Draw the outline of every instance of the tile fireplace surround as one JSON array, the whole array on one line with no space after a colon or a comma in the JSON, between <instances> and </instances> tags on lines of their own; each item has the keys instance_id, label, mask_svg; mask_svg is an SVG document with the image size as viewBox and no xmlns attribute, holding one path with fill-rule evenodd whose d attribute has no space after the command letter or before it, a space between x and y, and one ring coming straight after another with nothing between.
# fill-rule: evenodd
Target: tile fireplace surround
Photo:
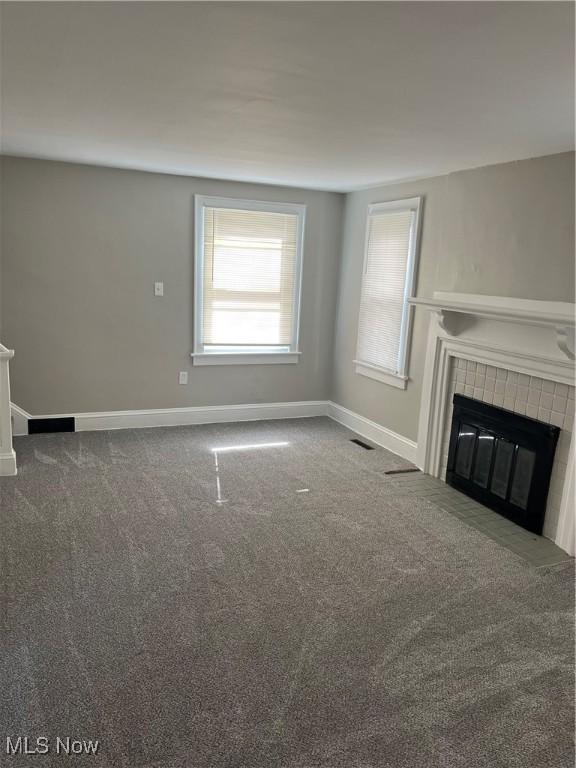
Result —
<instances>
[{"instance_id":1,"label":"tile fireplace surround","mask_svg":"<svg viewBox=\"0 0 576 768\"><path fill-rule=\"evenodd\" d=\"M457 393L560 427L561 431L554 462L543 533L569 554L574 554L574 451L573 428L575 404L574 369L574 305L557 302L545 302L464 294L436 293L433 300L415 299L410 302L432 311L431 315L418 438L418 465L433 477L445 478L452 413L452 396Z\"/></svg>"},{"instance_id":2,"label":"tile fireplace surround","mask_svg":"<svg viewBox=\"0 0 576 768\"><path fill-rule=\"evenodd\" d=\"M575 387L468 360L454 357L451 361L445 428L442 441L441 478L445 480L452 415L452 397L456 393L518 413L561 428L554 461L543 534L548 538L554 539L560 513L563 486L566 475L574 415L575 397Z\"/></svg>"}]
</instances>

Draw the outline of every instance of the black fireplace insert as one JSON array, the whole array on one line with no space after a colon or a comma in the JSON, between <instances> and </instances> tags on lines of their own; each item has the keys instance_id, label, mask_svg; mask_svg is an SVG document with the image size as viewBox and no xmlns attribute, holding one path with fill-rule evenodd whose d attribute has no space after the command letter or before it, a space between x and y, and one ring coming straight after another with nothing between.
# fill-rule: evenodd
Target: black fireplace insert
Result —
<instances>
[{"instance_id":1,"label":"black fireplace insert","mask_svg":"<svg viewBox=\"0 0 576 768\"><path fill-rule=\"evenodd\" d=\"M461 395L455 394L447 471L447 483L528 530L540 535L542 530L550 481L556 446L560 432L559 428Z\"/></svg>"}]
</instances>

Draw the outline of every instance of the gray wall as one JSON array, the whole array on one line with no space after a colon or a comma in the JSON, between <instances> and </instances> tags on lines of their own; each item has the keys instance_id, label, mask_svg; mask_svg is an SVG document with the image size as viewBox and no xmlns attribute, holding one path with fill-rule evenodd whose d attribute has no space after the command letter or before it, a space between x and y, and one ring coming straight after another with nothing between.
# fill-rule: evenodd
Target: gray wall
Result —
<instances>
[{"instance_id":1,"label":"gray wall","mask_svg":"<svg viewBox=\"0 0 576 768\"><path fill-rule=\"evenodd\" d=\"M3 171L3 166L2 159L0 156L0 343L3 343L2 310L2 295L3 291L2 286L2 264L3 264L1 243L2 241L2 201L3 181L2 177Z\"/></svg>"},{"instance_id":2,"label":"gray wall","mask_svg":"<svg viewBox=\"0 0 576 768\"><path fill-rule=\"evenodd\" d=\"M424 196L422 240L417 294L430 297L436 289L566 301L574 301L574 154L568 153L352 193L345 197L335 194L6 157L1 159L2 247L2 342L17 351L11 367L13 401L33 414L325 399L329 398L409 438L416 439L428 320L426 311L416 310L408 387L404 392L354 373L354 364L366 210L368 203L418 195ZM307 203L308 208L304 263L301 339L302 358L299 365L192 367L193 193ZM153 297L153 282L164 280L165 297ZM189 370L189 385L178 385L178 371Z\"/></svg>"},{"instance_id":3,"label":"gray wall","mask_svg":"<svg viewBox=\"0 0 576 768\"><path fill-rule=\"evenodd\" d=\"M335 363L332 400L410 439L416 440L429 315L424 309L415 310L409 379L407 390L400 390L354 373L354 363L367 205L371 203L420 195L424 197L423 222L417 296L430 297L435 290L441 290L547 300L574 301L574 152L487 167L424 180L387 186L353 193L347 196L344 225L341 272L334 359Z\"/></svg>"},{"instance_id":4,"label":"gray wall","mask_svg":"<svg viewBox=\"0 0 576 768\"><path fill-rule=\"evenodd\" d=\"M12 401L35 415L41 414L324 399L330 395L343 196L337 194L207 180L53 162L4 157L2 161L2 309L3 343L17 351L11 367ZM301 363L294 365L192 367L193 199L194 193L305 203L307 208L301 316ZM162 299L153 297L153 283L163 279L166 293ZM178 371L189 370L189 385L178 385Z\"/></svg>"}]
</instances>

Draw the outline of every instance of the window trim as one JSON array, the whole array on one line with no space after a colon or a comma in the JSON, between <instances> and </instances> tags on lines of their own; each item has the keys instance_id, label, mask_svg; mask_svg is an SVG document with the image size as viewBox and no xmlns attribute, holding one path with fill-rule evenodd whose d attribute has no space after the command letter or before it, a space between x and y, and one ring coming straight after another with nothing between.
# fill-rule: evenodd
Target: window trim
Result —
<instances>
[{"instance_id":1,"label":"window trim","mask_svg":"<svg viewBox=\"0 0 576 768\"><path fill-rule=\"evenodd\" d=\"M406 278L404 290L402 320L400 332L399 366L397 372L362 360L357 357L354 361L356 373L400 389L406 389L409 378L408 374L409 366L409 350L412 332L413 308L409 303L409 299L413 297L416 285L420 247L420 237L421 215L423 196L369 204L366 219L363 266L362 270L361 293L367 266L369 238L369 220L371 215L385 212L409 210L414 212L414 220L411 232L406 270ZM359 327L357 337L357 352L359 344Z\"/></svg>"},{"instance_id":2,"label":"window trim","mask_svg":"<svg viewBox=\"0 0 576 768\"><path fill-rule=\"evenodd\" d=\"M194 318L194 336L192 357L194 365L283 364L299 362L301 353L298 348L300 323L305 219L306 215L306 204L260 201L214 196L194 195ZM290 345L279 345L278 348L262 349L247 346L241 351L230 347L226 348L221 347L213 351L207 350L203 342L203 307L204 301L202 280L204 265L204 220L203 209L206 207L229 208L233 209L292 214L297 216L297 232L295 274L295 286L292 317L292 340Z\"/></svg>"}]
</instances>

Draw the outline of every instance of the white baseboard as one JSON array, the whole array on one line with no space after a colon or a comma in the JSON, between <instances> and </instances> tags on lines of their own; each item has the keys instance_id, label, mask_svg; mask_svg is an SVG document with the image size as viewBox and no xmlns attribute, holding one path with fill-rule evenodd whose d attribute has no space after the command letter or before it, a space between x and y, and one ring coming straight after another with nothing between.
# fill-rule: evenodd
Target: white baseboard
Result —
<instances>
[{"instance_id":1,"label":"white baseboard","mask_svg":"<svg viewBox=\"0 0 576 768\"><path fill-rule=\"evenodd\" d=\"M77 431L184 425L263 420L320 416L326 414L326 401L310 401L306 402L278 403L214 406L101 413L87 413L75 415Z\"/></svg>"},{"instance_id":2,"label":"white baseboard","mask_svg":"<svg viewBox=\"0 0 576 768\"><path fill-rule=\"evenodd\" d=\"M52 414L40 416L32 416L12 403L12 413L15 435L28 435L28 418L52 418L75 417L76 431L108 430L218 423L327 416L373 442L412 462L416 462L416 443L364 417L330 401L303 401L297 402L232 405L140 410L84 413Z\"/></svg>"},{"instance_id":3,"label":"white baseboard","mask_svg":"<svg viewBox=\"0 0 576 768\"><path fill-rule=\"evenodd\" d=\"M0 454L0 476L12 476L17 474L16 453L12 450L7 453Z\"/></svg>"},{"instance_id":4,"label":"white baseboard","mask_svg":"<svg viewBox=\"0 0 576 768\"><path fill-rule=\"evenodd\" d=\"M413 441L333 402L329 402L327 412L329 417L360 435L415 464L416 462L417 444Z\"/></svg>"},{"instance_id":5,"label":"white baseboard","mask_svg":"<svg viewBox=\"0 0 576 768\"><path fill-rule=\"evenodd\" d=\"M28 420L33 417L18 406L11 402L12 432L14 436L28 435Z\"/></svg>"},{"instance_id":6,"label":"white baseboard","mask_svg":"<svg viewBox=\"0 0 576 768\"><path fill-rule=\"evenodd\" d=\"M52 414L40 416L31 416L13 404L13 415L17 414L20 419L26 419L26 424L21 424L15 434L28 434L27 418L53 418L74 417L76 431L106 430L232 422L309 417L326 415L327 401L304 401L299 402L253 404L157 409L84 413Z\"/></svg>"}]
</instances>

